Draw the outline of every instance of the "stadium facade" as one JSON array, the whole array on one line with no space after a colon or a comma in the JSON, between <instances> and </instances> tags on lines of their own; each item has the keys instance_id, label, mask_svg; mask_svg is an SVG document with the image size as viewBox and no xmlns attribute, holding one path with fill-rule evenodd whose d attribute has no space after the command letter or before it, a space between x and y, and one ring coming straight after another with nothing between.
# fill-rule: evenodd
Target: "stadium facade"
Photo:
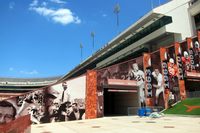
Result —
<instances>
[{"instance_id":1,"label":"stadium facade","mask_svg":"<svg viewBox=\"0 0 200 133\"><path fill-rule=\"evenodd\" d=\"M40 123L58 121L76 120L102 117L106 115L128 115L131 108L133 108L132 113L134 113L134 108L145 106L152 106L168 108L170 99L176 102L199 93L200 79L200 31L200 0L172 0L167 3L155 8L114 38L103 47L64 76L55 83L30 93L7 100L15 106L18 111L18 115L27 114L24 104L28 102L27 106L36 112L40 112L44 116L38 115L31 115L32 123ZM71 108L76 110L79 109L79 113L78 118L76 113L71 112L67 114L67 110ZM51 98L51 104L48 103Z\"/></svg>"}]
</instances>

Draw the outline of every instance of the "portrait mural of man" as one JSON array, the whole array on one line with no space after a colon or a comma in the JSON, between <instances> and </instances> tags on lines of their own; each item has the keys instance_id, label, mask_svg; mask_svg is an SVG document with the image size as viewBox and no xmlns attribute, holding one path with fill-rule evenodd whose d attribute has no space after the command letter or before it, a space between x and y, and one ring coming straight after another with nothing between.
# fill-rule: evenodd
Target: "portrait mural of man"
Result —
<instances>
[{"instance_id":1,"label":"portrait mural of man","mask_svg":"<svg viewBox=\"0 0 200 133\"><path fill-rule=\"evenodd\" d=\"M47 90L46 99L45 97L46 103L46 110L45 117L42 118L42 121L46 123L47 122L57 122L62 121L77 120L75 119L71 119L70 116L72 115L70 115L73 111L73 107L72 107L75 103L77 108L81 108L83 113L85 113L85 105L84 107L85 101L85 93L77 94L79 92L85 92L80 89L85 89L83 85L82 87L79 83L80 87L76 87L77 86L77 82L76 82L72 80L70 81L65 81L61 83L50 86ZM82 78L82 81L86 79L84 78ZM75 87L77 88L71 88L74 87ZM76 80L75 78L74 80ZM71 87L69 87L70 85ZM82 119L84 119L83 117ZM84 83L83 84L84 86Z\"/></svg>"},{"instance_id":2,"label":"portrait mural of man","mask_svg":"<svg viewBox=\"0 0 200 133\"><path fill-rule=\"evenodd\" d=\"M16 113L16 109L13 105L13 104L7 101L0 101L0 124L3 124L8 123L15 119Z\"/></svg>"},{"instance_id":3,"label":"portrait mural of man","mask_svg":"<svg viewBox=\"0 0 200 133\"><path fill-rule=\"evenodd\" d=\"M68 86L67 81L64 81L62 84L63 90L62 94L60 98L61 103L63 103L69 101L70 101L70 93L69 95L67 88L68 90Z\"/></svg>"},{"instance_id":4,"label":"portrait mural of man","mask_svg":"<svg viewBox=\"0 0 200 133\"><path fill-rule=\"evenodd\" d=\"M68 120L72 121L70 120L81 120L85 118L83 118L85 114L85 109L83 109L79 108L77 103L73 103L71 106L71 111L69 112L68 119Z\"/></svg>"}]
</instances>

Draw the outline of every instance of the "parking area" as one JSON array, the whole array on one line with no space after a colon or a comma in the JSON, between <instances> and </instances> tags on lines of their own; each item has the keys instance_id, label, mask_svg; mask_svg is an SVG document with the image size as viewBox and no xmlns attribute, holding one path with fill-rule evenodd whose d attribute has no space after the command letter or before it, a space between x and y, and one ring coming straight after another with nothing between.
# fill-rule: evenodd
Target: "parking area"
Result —
<instances>
[{"instance_id":1,"label":"parking area","mask_svg":"<svg viewBox=\"0 0 200 133\"><path fill-rule=\"evenodd\" d=\"M76 121L67 122L53 123L48 124L32 125L31 128L31 132L34 133L67 133L100 133L121 133L125 132L130 133L199 133L200 129L200 117L195 117L173 116L165 116L161 118L159 118L153 119L148 117L128 116L122 116L120 117L107 117L95 119Z\"/></svg>"}]
</instances>

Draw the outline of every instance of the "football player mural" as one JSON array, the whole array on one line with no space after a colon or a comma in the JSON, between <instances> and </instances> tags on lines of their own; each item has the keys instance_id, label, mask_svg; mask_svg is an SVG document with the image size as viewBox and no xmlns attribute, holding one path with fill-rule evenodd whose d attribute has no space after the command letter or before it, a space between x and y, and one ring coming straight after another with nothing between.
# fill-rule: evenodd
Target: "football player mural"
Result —
<instances>
[{"instance_id":1,"label":"football player mural","mask_svg":"<svg viewBox=\"0 0 200 133\"><path fill-rule=\"evenodd\" d=\"M148 60L149 68L148 67L149 75L148 77L151 78L151 82L149 82L149 84L151 83L152 91L152 95L148 97L151 99L150 106L157 106L164 107L164 100L165 96L164 94L165 90L165 86L164 85L168 82L164 82L164 75L162 74L161 63L160 52L158 51L156 52L155 52L151 54L149 54L150 58L150 60ZM151 75L150 73L151 71Z\"/></svg>"},{"instance_id":2,"label":"football player mural","mask_svg":"<svg viewBox=\"0 0 200 133\"><path fill-rule=\"evenodd\" d=\"M127 76L127 79L132 80L138 81L137 82L137 84L139 88L140 99L141 107L145 107L146 106L145 97L145 88L144 84L145 86L144 80L145 76L144 78L144 74L143 70L139 69L139 67L137 63L133 63L131 66L131 70L130 68L129 72Z\"/></svg>"},{"instance_id":3,"label":"football player mural","mask_svg":"<svg viewBox=\"0 0 200 133\"><path fill-rule=\"evenodd\" d=\"M187 46L186 44L187 48L186 46L187 49L183 51L183 55L182 60L184 65L187 65L184 67L186 67L185 71L187 72L185 73L190 72L200 72L199 69L199 59L200 55L199 57L200 51L199 43L197 39L198 38L187 38L186 40L187 42Z\"/></svg>"},{"instance_id":4,"label":"football player mural","mask_svg":"<svg viewBox=\"0 0 200 133\"><path fill-rule=\"evenodd\" d=\"M136 85L139 89L140 93L139 91L140 97L139 95L140 106L144 107L145 105L145 94L144 79L143 62L142 57L141 57L121 63L116 65L110 66L106 68L102 69L97 72L98 86L98 90L102 90L102 92L104 87L108 86L110 80L114 81L115 80L119 82L134 80L130 82L136 83Z\"/></svg>"},{"instance_id":5,"label":"football player mural","mask_svg":"<svg viewBox=\"0 0 200 133\"><path fill-rule=\"evenodd\" d=\"M197 85L193 85L194 81L194 79L197 79L197 81L200 77L200 68L199 63L200 65L200 60L199 56L200 52L199 43L200 37L196 37L192 38L186 38L186 41L179 43L175 43L175 51L177 59L178 75L181 100L186 98L186 92L190 92L193 91L198 90L197 87L198 86L196 82L195 84Z\"/></svg>"},{"instance_id":6,"label":"football player mural","mask_svg":"<svg viewBox=\"0 0 200 133\"><path fill-rule=\"evenodd\" d=\"M179 56L181 59L182 66L183 72L184 77L186 78L187 76L191 76L192 73L199 73L200 71L200 65L199 67L200 61L200 50L198 38L186 38L186 41L185 41L181 43L176 43L176 49L174 49L178 52L176 52L177 56Z\"/></svg>"},{"instance_id":7,"label":"football player mural","mask_svg":"<svg viewBox=\"0 0 200 133\"><path fill-rule=\"evenodd\" d=\"M162 68L164 76L165 94L165 108L167 108L177 101L180 100L180 91L178 81L178 67L177 67L175 51L174 45L171 46L167 48L160 48L160 52Z\"/></svg>"}]
</instances>

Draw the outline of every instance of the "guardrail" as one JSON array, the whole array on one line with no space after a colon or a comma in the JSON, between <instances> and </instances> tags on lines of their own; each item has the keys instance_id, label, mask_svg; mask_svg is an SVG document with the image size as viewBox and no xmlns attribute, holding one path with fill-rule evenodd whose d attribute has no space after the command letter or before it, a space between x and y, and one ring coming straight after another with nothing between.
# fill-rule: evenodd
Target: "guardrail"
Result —
<instances>
[{"instance_id":1,"label":"guardrail","mask_svg":"<svg viewBox=\"0 0 200 133\"><path fill-rule=\"evenodd\" d=\"M196 97L200 98L200 91L194 91L192 92L186 92L188 98L198 98Z\"/></svg>"},{"instance_id":2,"label":"guardrail","mask_svg":"<svg viewBox=\"0 0 200 133\"><path fill-rule=\"evenodd\" d=\"M129 107L128 106L127 111L128 116L134 115L138 115L138 110L142 107ZM148 109L149 107L152 111L153 112L159 112L163 110L165 108L161 106L147 106Z\"/></svg>"}]
</instances>

